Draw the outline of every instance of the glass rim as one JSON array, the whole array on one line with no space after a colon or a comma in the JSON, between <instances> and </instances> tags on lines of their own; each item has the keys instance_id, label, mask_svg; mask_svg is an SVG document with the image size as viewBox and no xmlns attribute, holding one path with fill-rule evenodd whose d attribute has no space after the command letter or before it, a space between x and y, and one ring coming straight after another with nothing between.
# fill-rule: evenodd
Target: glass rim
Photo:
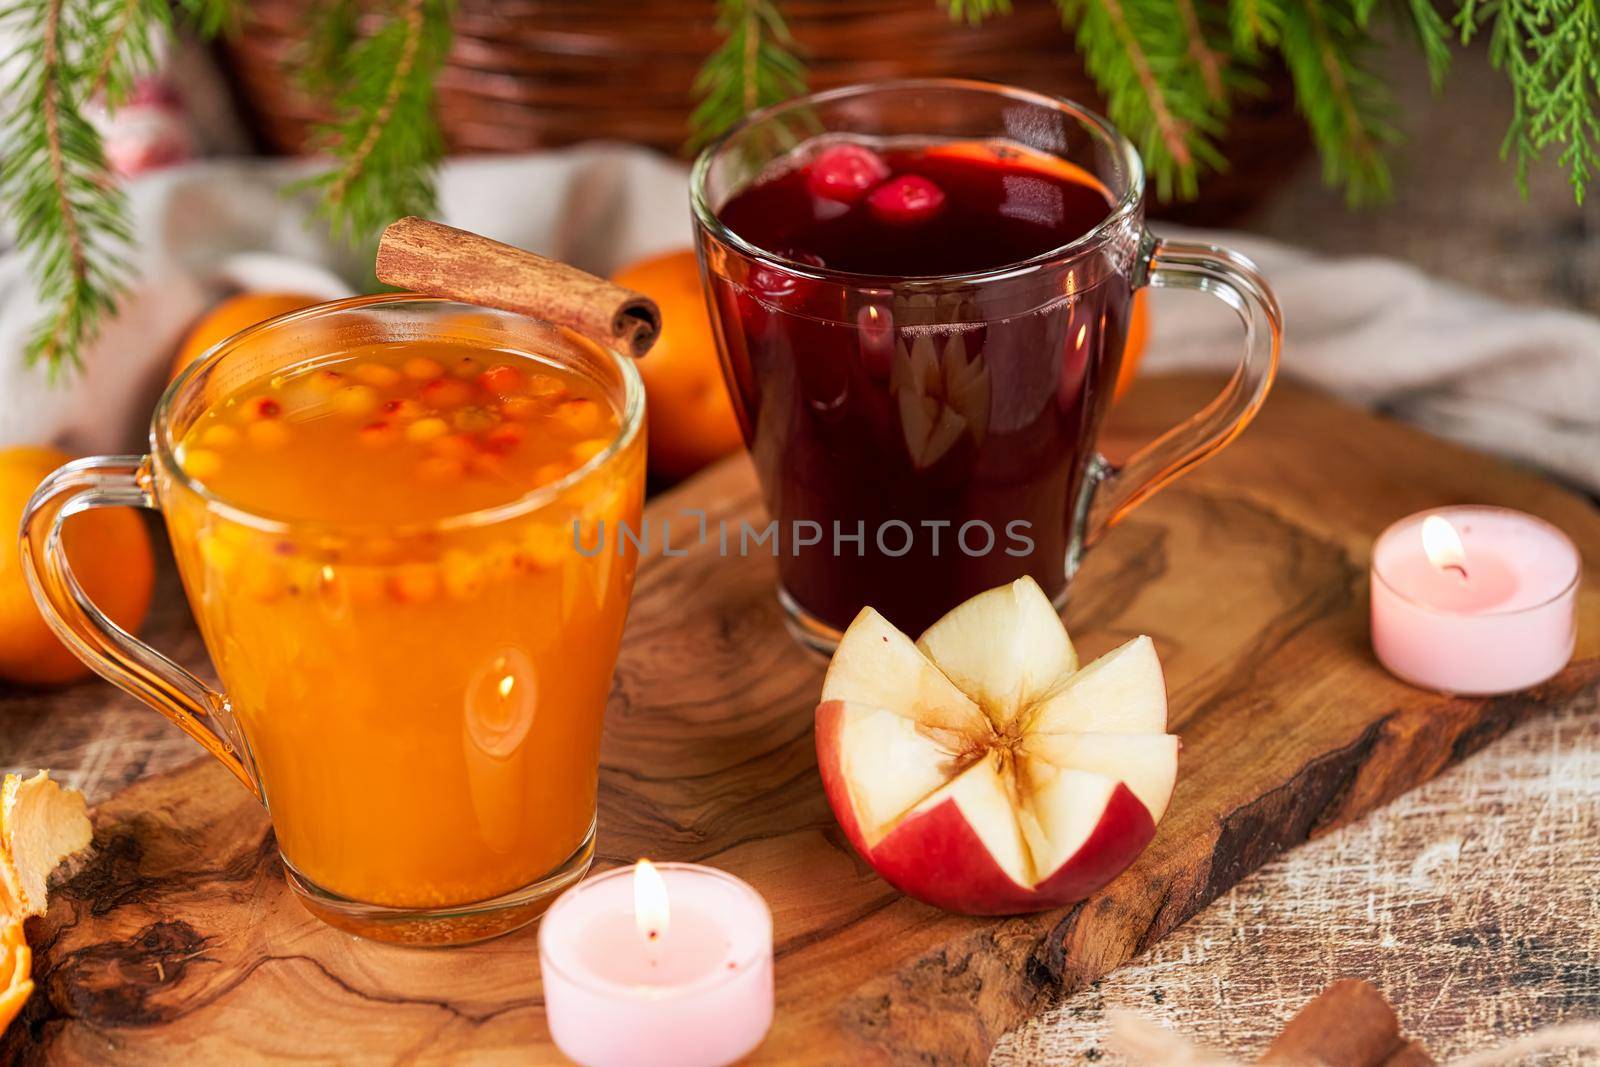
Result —
<instances>
[{"instance_id":1,"label":"glass rim","mask_svg":"<svg viewBox=\"0 0 1600 1067\"><path fill-rule=\"evenodd\" d=\"M552 970L573 985L590 991L623 996L636 1000L667 1001L717 988L735 982L775 950L771 910L765 899L747 882L722 869L686 861L651 861L658 871L684 871L722 883L751 902L764 921L765 936L757 936L750 951L735 959L737 968L716 968L697 978L681 984L659 987L635 985L592 974L580 974L548 946L546 937L539 938L541 968ZM580 880L561 894L541 918L541 928L565 906L573 906L577 899L600 884L632 874L637 864L622 863L615 867Z\"/></svg>"},{"instance_id":2,"label":"glass rim","mask_svg":"<svg viewBox=\"0 0 1600 1067\"><path fill-rule=\"evenodd\" d=\"M1110 242L1121 225L1137 213L1143 200L1145 179L1143 163L1133 143L1102 115L1072 100L1001 83L975 79L931 77L856 83L783 101L751 112L705 146L695 158L690 175L690 202L696 222L719 241L750 258L804 278L859 287L880 287L887 277L897 286L972 284L1016 278L1080 257ZM982 93L1042 106L1067 114L1103 137L1128 173L1127 188L1096 226L1069 242L1026 259L979 271L920 275L883 275L808 265L755 245L720 221L705 192L711 164L732 139L754 127L805 107L862 96L934 89Z\"/></svg>"},{"instance_id":3,"label":"glass rim","mask_svg":"<svg viewBox=\"0 0 1600 1067\"><path fill-rule=\"evenodd\" d=\"M233 522L261 531L280 533L309 530L405 533L425 531L454 531L488 526L537 511L604 469L637 438L642 425L645 403L643 384L633 359L610 346L573 333L602 353L619 373L623 384L623 402L618 429L602 450L562 478L537 486L515 499L488 507L415 522L345 521L266 515L229 500L192 475L177 460L170 418L176 401L198 377L202 369L213 365L239 346L273 330L350 311L388 306L409 307L432 304L443 310L471 312L544 323L559 329L567 329L542 319L418 293L401 292L350 297L319 303L264 320L229 336L202 353L167 386L156 405L151 418L150 435L153 456L178 484L204 501L208 509Z\"/></svg>"},{"instance_id":4,"label":"glass rim","mask_svg":"<svg viewBox=\"0 0 1600 1067\"><path fill-rule=\"evenodd\" d=\"M1583 568L1582 556L1571 537L1553 523L1539 516L1502 505L1462 504L1439 506L1403 516L1386 526L1373 541L1370 562L1371 577L1398 600L1427 614L1444 617L1476 619L1481 618L1510 617L1541 610L1568 597L1581 583ZM1543 527L1571 551L1573 559L1573 574L1558 591L1534 603L1512 608L1494 608L1472 612L1450 611L1422 601L1401 590L1382 570L1378 561L1378 548L1389 538L1399 536L1402 527L1414 524L1420 527L1421 521L1429 516L1473 511L1498 513L1517 517Z\"/></svg>"}]
</instances>

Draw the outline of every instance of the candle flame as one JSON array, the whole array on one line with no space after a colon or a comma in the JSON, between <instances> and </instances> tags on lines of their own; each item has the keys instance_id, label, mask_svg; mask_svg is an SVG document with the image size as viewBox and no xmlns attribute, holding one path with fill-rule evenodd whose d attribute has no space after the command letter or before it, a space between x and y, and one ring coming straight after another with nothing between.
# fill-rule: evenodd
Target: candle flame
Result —
<instances>
[{"instance_id":1,"label":"candle flame","mask_svg":"<svg viewBox=\"0 0 1600 1067\"><path fill-rule=\"evenodd\" d=\"M665 932L669 924L669 902L666 884L655 866L648 859L639 859L635 865L633 879L635 920L637 929L641 937L647 941L657 941Z\"/></svg>"},{"instance_id":2,"label":"candle flame","mask_svg":"<svg viewBox=\"0 0 1600 1067\"><path fill-rule=\"evenodd\" d=\"M1430 563L1441 570L1448 569L1464 571L1465 554L1462 542L1456 530L1449 521L1438 515L1431 515L1424 518L1421 531L1424 551Z\"/></svg>"}]
</instances>

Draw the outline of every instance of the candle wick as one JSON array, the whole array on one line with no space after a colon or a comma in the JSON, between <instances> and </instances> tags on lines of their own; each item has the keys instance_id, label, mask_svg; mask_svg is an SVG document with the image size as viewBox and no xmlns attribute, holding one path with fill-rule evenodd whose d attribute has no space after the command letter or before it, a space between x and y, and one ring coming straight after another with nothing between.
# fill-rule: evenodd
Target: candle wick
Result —
<instances>
[{"instance_id":1,"label":"candle wick","mask_svg":"<svg viewBox=\"0 0 1600 1067\"><path fill-rule=\"evenodd\" d=\"M1468 579L1468 574L1464 566L1465 565L1453 563L1445 565L1442 569L1447 571L1451 571L1455 573L1461 582L1466 582Z\"/></svg>"}]
</instances>

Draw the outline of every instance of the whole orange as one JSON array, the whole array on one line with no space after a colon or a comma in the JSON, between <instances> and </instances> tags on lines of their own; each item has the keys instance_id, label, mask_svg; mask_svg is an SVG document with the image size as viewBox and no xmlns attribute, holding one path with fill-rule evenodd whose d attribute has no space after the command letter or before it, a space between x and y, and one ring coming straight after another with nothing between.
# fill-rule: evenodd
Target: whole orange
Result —
<instances>
[{"instance_id":1,"label":"whole orange","mask_svg":"<svg viewBox=\"0 0 1600 1067\"><path fill-rule=\"evenodd\" d=\"M724 382L694 251L682 250L648 258L629 265L615 274L614 281L654 298L662 311L663 331L652 350L637 363L647 393L649 466L655 473L678 479L741 447L742 441L738 420Z\"/></svg>"},{"instance_id":2,"label":"whole orange","mask_svg":"<svg viewBox=\"0 0 1600 1067\"><path fill-rule=\"evenodd\" d=\"M1141 289L1134 294L1131 306L1128 331L1118 375L1113 394L1113 402L1122 399L1137 376L1139 365L1149 336L1148 290Z\"/></svg>"},{"instance_id":3,"label":"whole orange","mask_svg":"<svg viewBox=\"0 0 1600 1067\"><path fill-rule=\"evenodd\" d=\"M18 683L41 685L67 682L85 675L89 671L52 633L41 616L24 579L16 532L25 505L41 480L71 457L52 448L17 447L0 450L0 579L0 677ZM67 518L62 533L71 569L92 601L123 629L134 633L144 620L152 593L154 566L149 536L142 522L131 510L118 508L85 512Z\"/></svg>"},{"instance_id":4,"label":"whole orange","mask_svg":"<svg viewBox=\"0 0 1600 1067\"><path fill-rule=\"evenodd\" d=\"M196 321L182 342L171 367L169 379L174 378L196 359L218 343L238 332L273 317L321 302L320 298L304 294L268 292L246 292L227 298L216 305Z\"/></svg>"}]
</instances>

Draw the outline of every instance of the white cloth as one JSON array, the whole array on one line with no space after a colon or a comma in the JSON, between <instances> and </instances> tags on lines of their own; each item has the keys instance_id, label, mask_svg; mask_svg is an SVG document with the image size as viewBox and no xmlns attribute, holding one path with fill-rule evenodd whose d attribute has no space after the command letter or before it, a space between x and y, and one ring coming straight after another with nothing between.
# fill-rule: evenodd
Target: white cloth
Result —
<instances>
[{"instance_id":1,"label":"white cloth","mask_svg":"<svg viewBox=\"0 0 1600 1067\"><path fill-rule=\"evenodd\" d=\"M1243 234L1186 234L1235 247L1255 259L1280 295L1287 325L1283 371L1367 406L1376 407L1454 439L1546 469L1591 491L1600 491L1600 321L1572 312L1516 307L1430 279L1412 267L1380 258L1326 259ZM269 287L334 297L368 285L369 268L328 245L307 222L308 202L277 191L305 165L241 160L197 163L138 178L128 188L134 223L136 283L88 356L86 372L63 385L49 386L43 370L22 367L22 346L38 311L25 264L14 251L0 255L0 445L49 441L80 452L138 449L175 345L194 316L230 289ZM690 243L685 169L678 163L635 147L595 144L538 155L451 160L441 176L441 204L445 221L603 273L633 258ZM1238 343L1236 322L1210 300L1158 295L1147 366L1155 370L1230 366Z\"/></svg>"}]
</instances>

